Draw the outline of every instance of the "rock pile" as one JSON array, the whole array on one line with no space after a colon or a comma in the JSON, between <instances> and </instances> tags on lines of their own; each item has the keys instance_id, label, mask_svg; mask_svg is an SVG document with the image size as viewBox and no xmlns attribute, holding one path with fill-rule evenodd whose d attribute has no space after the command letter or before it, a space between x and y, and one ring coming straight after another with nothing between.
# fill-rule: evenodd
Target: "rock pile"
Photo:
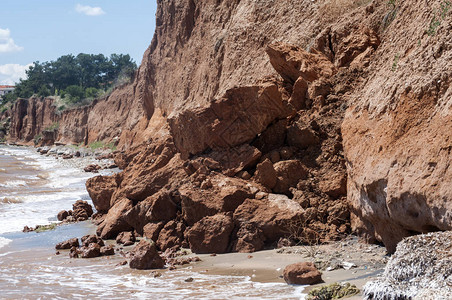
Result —
<instances>
[{"instance_id":1,"label":"rock pile","mask_svg":"<svg viewBox=\"0 0 452 300\"><path fill-rule=\"evenodd\" d=\"M69 222L77 222L84 221L90 218L93 214L93 210L91 205L86 201L81 200L77 200L73 205L73 209L68 211L64 210L59 212L57 216L58 221Z\"/></svg>"},{"instance_id":2,"label":"rock pile","mask_svg":"<svg viewBox=\"0 0 452 300\"><path fill-rule=\"evenodd\" d=\"M73 238L58 244L55 247L57 250L70 249L69 257L73 258L92 258L102 256L107 256L114 255L114 247L111 245L106 246L103 240L99 238L95 235L86 235L81 238L81 245L78 238Z\"/></svg>"},{"instance_id":3,"label":"rock pile","mask_svg":"<svg viewBox=\"0 0 452 300\"><path fill-rule=\"evenodd\" d=\"M346 74L337 75L337 68L321 53L310 53L291 45L276 43L267 48L270 61L283 79L267 79L258 85L233 88L204 108L192 110L188 109L175 117L169 119L170 135L133 149L127 155L119 153L115 156L115 163L123 167L124 172L111 176L99 176L87 180L87 188L97 210L104 215L97 232L101 238L115 238L123 232L132 230L153 240L160 251L175 247L188 246L196 253L222 253L231 251L248 252L261 250L266 246L276 246L281 238L286 243L315 243L338 239L350 232L349 210L346 201L346 175L340 136L340 123L343 112L338 109L341 104L331 87L344 80Z\"/></svg>"}]
</instances>

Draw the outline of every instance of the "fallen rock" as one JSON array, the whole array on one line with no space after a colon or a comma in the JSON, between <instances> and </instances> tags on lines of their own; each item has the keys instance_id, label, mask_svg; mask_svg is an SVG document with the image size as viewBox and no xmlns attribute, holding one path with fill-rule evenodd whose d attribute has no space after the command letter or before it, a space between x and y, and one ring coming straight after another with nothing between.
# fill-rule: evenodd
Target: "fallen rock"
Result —
<instances>
[{"instance_id":1,"label":"fallen rock","mask_svg":"<svg viewBox=\"0 0 452 300\"><path fill-rule=\"evenodd\" d=\"M83 258L92 258L101 256L101 247L99 244L95 243L91 243L87 246L85 246L80 249L82 259Z\"/></svg>"},{"instance_id":2,"label":"fallen rock","mask_svg":"<svg viewBox=\"0 0 452 300\"><path fill-rule=\"evenodd\" d=\"M296 187L299 181L306 178L308 174L307 170L302 163L298 160L288 160L284 161L281 161L273 165L276 172L277 182L273 190L275 193L284 194L290 194L289 187Z\"/></svg>"},{"instance_id":3,"label":"fallen rock","mask_svg":"<svg viewBox=\"0 0 452 300\"><path fill-rule=\"evenodd\" d=\"M179 190L182 199L181 204L183 218L189 226L192 226L206 216L211 216L219 213L228 212L232 212L248 198L253 198L254 193L247 182L241 179L228 177L221 174L212 174L209 178L213 187L208 190L203 190L193 186L192 184L183 185Z\"/></svg>"},{"instance_id":4,"label":"fallen rock","mask_svg":"<svg viewBox=\"0 0 452 300\"><path fill-rule=\"evenodd\" d=\"M130 268L137 269L159 269L163 268L165 263L158 253L156 247L154 243L150 243L142 239L132 250L130 254L131 256L129 263Z\"/></svg>"},{"instance_id":5,"label":"fallen rock","mask_svg":"<svg viewBox=\"0 0 452 300\"><path fill-rule=\"evenodd\" d=\"M116 179L115 176L98 176L91 178L86 181L86 188L93 202L94 206L98 212L102 213L106 213L110 209L111 205L111 199L113 193L117 187Z\"/></svg>"},{"instance_id":6,"label":"fallen rock","mask_svg":"<svg viewBox=\"0 0 452 300\"><path fill-rule=\"evenodd\" d=\"M66 219L69 215L69 213L65 210L63 210L59 212L57 216L58 221L62 221Z\"/></svg>"},{"instance_id":7,"label":"fallen rock","mask_svg":"<svg viewBox=\"0 0 452 300\"><path fill-rule=\"evenodd\" d=\"M102 167L96 164L91 164L87 166L84 169L85 173L86 172L98 173L98 170Z\"/></svg>"},{"instance_id":8,"label":"fallen rock","mask_svg":"<svg viewBox=\"0 0 452 300\"><path fill-rule=\"evenodd\" d=\"M225 253L228 249L230 236L234 226L232 217L224 214L217 214L217 215L205 217L198 222L189 230L188 229L187 237L191 250L195 253Z\"/></svg>"},{"instance_id":9,"label":"fallen rock","mask_svg":"<svg viewBox=\"0 0 452 300\"><path fill-rule=\"evenodd\" d=\"M82 246L87 247L92 243L95 243L101 246L104 246L104 241L100 238L95 235L86 235L81 238Z\"/></svg>"},{"instance_id":10,"label":"fallen rock","mask_svg":"<svg viewBox=\"0 0 452 300\"><path fill-rule=\"evenodd\" d=\"M275 186L277 182L277 175L272 163L269 159L265 159L265 160L257 165L255 174L254 175L253 180L260 184L261 184L269 189L273 189Z\"/></svg>"},{"instance_id":11,"label":"fallen rock","mask_svg":"<svg viewBox=\"0 0 452 300\"><path fill-rule=\"evenodd\" d=\"M157 223L150 223L146 224L143 228L143 235L144 237L152 240L155 242L157 241L160 231L162 230L165 224L164 222L159 222Z\"/></svg>"},{"instance_id":12,"label":"fallen rock","mask_svg":"<svg viewBox=\"0 0 452 300\"><path fill-rule=\"evenodd\" d=\"M309 262L303 262L299 263L293 264L286 266L283 272L283 277L285 281L289 284L305 285L309 285L316 284L322 282L321 273L314 265L313 263Z\"/></svg>"},{"instance_id":13,"label":"fallen rock","mask_svg":"<svg viewBox=\"0 0 452 300\"><path fill-rule=\"evenodd\" d=\"M69 255L70 258L79 258L80 250L79 248L74 246L75 247L71 247Z\"/></svg>"},{"instance_id":14,"label":"fallen rock","mask_svg":"<svg viewBox=\"0 0 452 300\"><path fill-rule=\"evenodd\" d=\"M133 245L134 244L136 240L135 236L133 232L127 231L129 232L121 232L116 238L116 243L121 244L122 244L125 246Z\"/></svg>"},{"instance_id":15,"label":"fallen rock","mask_svg":"<svg viewBox=\"0 0 452 300\"><path fill-rule=\"evenodd\" d=\"M91 205L86 201L81 200L77 200L73 205L72 215L76 221L82 221L86 220L93 215L93 210Z\"/></svg>"},{"instance_id":16,"label":"fallen rock","mask_svg":"<svg viewBox=\"0 0 452 300\"><path fill-rule=\"evenodd\" d=\"M126 222L124 217L127 211L128 211L132 208L133 202L126 198L121 199L117 201L117 202L108 212L103 222L98 226L97 233L100 237L104 239L115 238L120 232L133 230L133 228Z\"/></svg>"},{"instance_id":17,"label":"fallen rock","mask_svg":"<svg viewBox=\"0 0 452 300\"><path fill-rule=\"evenodd\" d=\"M107 245L109 246L104 246L100 248L100 252L101 256L110 256L115 254L115 250L113 245Z\"/></svg>"},{"instance_id":18,"label":"fallen rock","mask_svg":"<svg viewBox=\"0 0 452 300\"><path fill-rule=\"evenodd\" d=\"M262 250L264 246L266 238L261 229L257 227L254 223L243 223L237 233L237 240L234 246L234 251L245 253L251 253L257 251Z\"/></svg>"},{"instance_id":19,"label":"fallen rock","mask_svg":"<svg viewBox=\"0 0 452 300\"><path fill-rule=\"evenodd\" d=\"M289 228L291 223L300 219L304 211L299 204L284 195L278 194L269 194L267 199L256 200L254 199L248 199L240 206L236 210L233 216L235 225L241 227L248 223L251 223L262 231L265 237L265 242L271 243L276 242L282 237L284 237L289 234Z\"/></svg>"},{"instance_id":20,"label":"fallen rock","mask_svg":"<svg viewBox=\"0 0 452 300\"><path fill-rule=\"evenodd\" d=\"M336 69L326 56L320 53L310 53L302 49L295 46L279 42L268 45L266 51L270 59L270 62L276 71L288 82L295 83L299 77L302 77L305 81L312 82L322 77L330 77L336 73Z\"/></svg>"},{"instance_id":21,"label":"fallen rock","mask_svg":"<svg viewBox=\"0 0 452 300\"><path fill-rule=\"evenodd\" d=\"M160 250L164 251L169 248L177 247L181 247L184 240L184 236L185 226L182 222L178 222L173 220L167 223L160 232L156 244Z\"/></svg>"},{"instance_id":22,"label":"fallen rock","mask_svg":"<svg viewBox=\"0 0 452 300\"><path fill-rule=\"evenodd\" d=\"M151 196L140 202L124 214L124 218L126 222L136 230L139 234L143 234L143 227L147 224L151 222L157 222L161 221L168 222L176 217L177 209L177 205L170 195L168 191L159 191L159 192Z\"/></svg>"},{"instance_id":23,"label":"fallen rock","mask_svg":"<svg viewBox=\"0 0 452 300\"><path fill-rule=\"evenodd\" d=\"M447 231L418 235L406 238L399 243L395 252L391 257L385 268L383 275L376 280L366 283L363 288L366 299L373 299L377 300L390 299L449 299L452 294L452 287L450 283L452 279L452 262L451 258L452 248L452 231Z\"/></svg>"},{"instance_id":24,"label":"fallen rock","mask_svg":"<svg viewBox=\"0 0 452 300\"><path fill-rule=\"evenodd\" d=\"M67 240L63 242L59 243L55 246L55 249L60 250L66 249L70 249L73 247L79 247L79 242L78 238L73 238L68 240Z\"/></svg>"},{"instance_id":25,"label":"fallen rock","mask_svg":"<svg viewBox=\"0 0 452 300\"><path fill-rule=\"evenodd\" d=\"M300 123L302 122L297 122L288 128L287 133L287 141L290 146L297 147L301 149L306 149L311 146L319 144L320 140L317 136L315 132L307 125Z\"/></svg>"}]
</instances>

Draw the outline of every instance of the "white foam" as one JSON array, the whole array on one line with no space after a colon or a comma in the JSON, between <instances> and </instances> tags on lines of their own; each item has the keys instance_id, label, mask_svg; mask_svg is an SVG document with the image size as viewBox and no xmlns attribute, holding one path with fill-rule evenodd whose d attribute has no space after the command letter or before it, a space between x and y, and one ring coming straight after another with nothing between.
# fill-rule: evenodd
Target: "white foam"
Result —
<instances>
[{"instance_id":1,"label":"white foam","mask_svg":"<svg viewBox=\"0 0 452 300\"><path fill-rule=\"evenodd\" d=\"M3 237L0 237L0 249L9 244L12 241L9 239L7 239Z\"/></svg>"},{"instance_id":2,"label":"white foam","mask_svg":"<svg viewBox=\"0 0 452 300\"><path fill-rule=\"evenodd\" d=\"M0 184L1 187L14 187L25 186L27 185L25 181L23 180L10 180L12 181L7 181L2 184Z\"/></svg>"}]
</instances>

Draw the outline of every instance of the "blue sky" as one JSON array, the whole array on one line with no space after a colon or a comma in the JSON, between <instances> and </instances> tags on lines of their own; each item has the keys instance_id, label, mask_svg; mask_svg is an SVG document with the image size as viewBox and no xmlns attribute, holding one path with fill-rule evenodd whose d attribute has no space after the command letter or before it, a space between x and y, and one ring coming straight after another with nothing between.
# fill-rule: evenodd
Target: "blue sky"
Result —
<instances>
[{"instance_id":1,"label":"blue sky","mask_svg":"<svg viewBox=\"0 0 452 300\"><path fill-rule=\"evenodd\" d=\"M139 64L146 49L150 44L154 33L155 23L156 0L131 0L127 1L113 0L84 1L80 0L0 0L0 84L11 84L24 76L24 71L28 65L35 61L41 62L54 60L63 55L83 53L94 54L102 53L108 56L113 53L130 54L135 61Z\"/></svg>"}]
</instances>

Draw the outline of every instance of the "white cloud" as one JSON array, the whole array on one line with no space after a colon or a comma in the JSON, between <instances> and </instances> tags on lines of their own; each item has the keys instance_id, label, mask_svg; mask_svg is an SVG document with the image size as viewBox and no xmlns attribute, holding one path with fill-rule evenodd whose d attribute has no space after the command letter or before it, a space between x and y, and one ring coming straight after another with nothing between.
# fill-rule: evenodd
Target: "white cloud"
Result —
<instances>
[{"instance_id":1,"label":"white cloud","mask_svg":"<svg viewBox=\"0 0 452 300\"><path fill-rule=\"evenodd\" d=\"M4 65L0 65L0 85L13 85L18 82L20 78L25 79L26 75L25 71L33 64L22 65L16 64L6 64Z\"/></svg>"},{"instance_id":2,"label":"white cloud","mask_svg":"<svg viewBox=\"0 0 452 300\"><path fill-rule=\"evenodd\" d=\"M88 16L97 16L105 14L101 7L96 7L86 6L79 4L77 4L75 8L78 13L80 13L84 14Z\"/></svg>"},{"instance_id":3,"label":"white cloud","mask_svg":"<svg viewBox=\"0 0 452 300\"><path fill-rule=\"evenodd\" d=\"M24 47L21 47L15 44L14 40L11 38L10 34L11 34L9 29L4 29L0 28L0 53L4 53L22 51Z\"/></svg>"}]
</instances>

